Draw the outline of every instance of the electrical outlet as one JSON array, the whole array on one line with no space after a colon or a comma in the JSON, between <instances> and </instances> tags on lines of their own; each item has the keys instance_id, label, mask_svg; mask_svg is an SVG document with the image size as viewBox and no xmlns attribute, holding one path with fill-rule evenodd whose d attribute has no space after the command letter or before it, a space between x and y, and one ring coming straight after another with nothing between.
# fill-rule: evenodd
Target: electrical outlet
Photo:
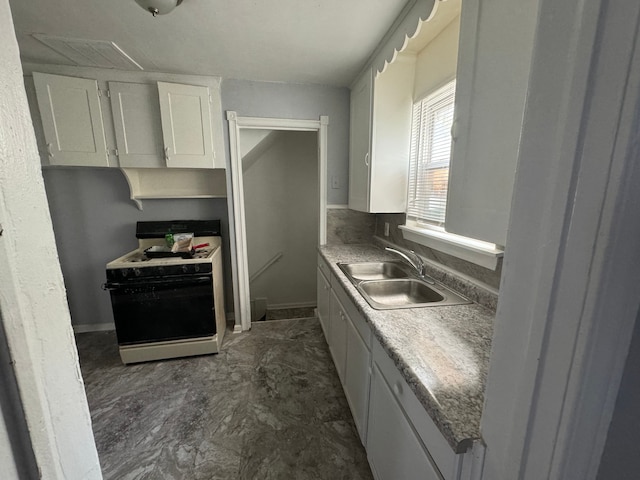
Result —
<instances>
[{"instance_id":1,"label":"electrical outlet","mask_svg":"<svg viewBox=\"0 0 640 480\"><path fill-rule=\"evenodd\" d=\"M387 237L389 236L390 231L390 227L388 222L385 222L384 225L384 236Z\"/></svg>"}]
</instances>

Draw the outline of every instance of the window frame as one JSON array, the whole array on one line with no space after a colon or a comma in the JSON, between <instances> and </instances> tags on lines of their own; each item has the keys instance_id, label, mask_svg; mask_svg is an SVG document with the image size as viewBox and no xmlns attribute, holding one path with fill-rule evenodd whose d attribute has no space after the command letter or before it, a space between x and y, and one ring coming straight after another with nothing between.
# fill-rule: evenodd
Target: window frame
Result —
<instances>
[{"instance_id":1,"label":"window frame","mask_svg":"<svg viewBox=\"0 0 640 480\"><path fill-rule=\"evenodd\" d=\"M417 225L421 227L430 228L434 227L443 231L446 218L447 193L449 182L449 171L451 156L450 125L447 126L445 134L441 132L436 135L437 119L438 114L446 109L447 123L453 124L455 100L456 79L454 76L413 103L412 110L412 116L409 175L407 186L407 217ZM430 188L438 182L437 173L432 174L429 178L420 178L431 172L436 172L444 168L448 169L446 173L447 178L444 192L439 194ZM443 146L446 150L447 159L441 159ZM429 209L441 210L441 212L430 212ZM448 137L449 144L444 146Z\"/></svg>"},{"instance_id":2,"label":"window frame","mask_svg":"<svg viewBox=\"0 0 640 480\"><path fill-rule=\"evenodd\" d=\"M420 130L412 122L410 166L407 187L407 208L405 224L400 226L404 239L423 245L492 270L497 269L498 259L504 255L503 248L494 244L450 233L445 230L446 214L446 199L444 203L445 212L441 222L427 220L424 215L416 214L417 207L413 207L414 213L411 206L416 200L418 184L412 184L412 175L416 175L415 183L421 166L414 164L414 149L421 149L419 143L414 138L414 130ZM415 116L415 107L430 99L437 99L441 92L454 83L451 101L452 111L452 124L455 118L455 77L449 79L441 85L414 102L411 115ZM449 150L449 160L446 167L450 169L452 146ZM447 180L447 192L449 188L450 176ZM443 167L435 165L432 169ZM414 195L413 200L410 195Z\"/></svg>"}]
</instances>

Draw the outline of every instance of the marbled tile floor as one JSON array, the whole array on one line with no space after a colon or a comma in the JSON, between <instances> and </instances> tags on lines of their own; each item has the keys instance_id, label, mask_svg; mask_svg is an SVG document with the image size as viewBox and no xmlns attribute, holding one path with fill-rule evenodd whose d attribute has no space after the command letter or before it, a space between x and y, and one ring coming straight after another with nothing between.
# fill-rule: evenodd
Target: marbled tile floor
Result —
<instances>
[{"instance_id":1,"label":"marbled tile floor","mask_svg":"<svg viewBox=\"0 0 640 480\"><path fill-rule=\"evenodd\" d=\"M114 332L83 333L76 337L97 446L105 479L226 479L292 479L297 480L372 479L365 452L358 438L352 418L317 318L256 323L250 332L226 335L221 354L124 366L119 359Z\"/></svg>"}]
</instances>

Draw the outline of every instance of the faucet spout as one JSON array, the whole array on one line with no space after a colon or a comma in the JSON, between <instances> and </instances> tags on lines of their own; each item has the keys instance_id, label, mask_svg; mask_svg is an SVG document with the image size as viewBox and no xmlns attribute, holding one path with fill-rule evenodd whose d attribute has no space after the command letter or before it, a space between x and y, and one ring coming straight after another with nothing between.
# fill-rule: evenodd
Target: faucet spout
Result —
<instances>
[{"instance_id":1,"label":"faucet spout","mask_svg":"<svg viewBox=\"0 0 640 480\"><path fill-rule=\"evenodd\" d=\"M411 250L406 253L402 251L390 247L386 247L385 250L398 255L410 264L416 271L419 277L427 282L431 284L435 284L435 280L426 274L426 267L422 259L412 250Z\"/></svg>"}]
</instances>

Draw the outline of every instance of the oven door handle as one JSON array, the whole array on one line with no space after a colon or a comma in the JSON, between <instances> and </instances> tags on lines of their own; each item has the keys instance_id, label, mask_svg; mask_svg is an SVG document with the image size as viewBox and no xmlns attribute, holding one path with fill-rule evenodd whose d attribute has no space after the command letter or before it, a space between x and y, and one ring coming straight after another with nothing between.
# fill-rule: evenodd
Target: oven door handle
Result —
<instances>
[{"instance_id":1,"label":"oven door handle","mask_svg":"<svg viewBox=\"0 0 640 480\"><path fill-rule=\"evenodd\" d=\"M152 287L153 286L172 286L176 285L181 286L185 286L198 285L212 282L212 275L207 276L172 277L160 279L139 279L121 282L107 282L102 285L103 290L117 290L123 288Z\"/></svg>"}]
</instances>

